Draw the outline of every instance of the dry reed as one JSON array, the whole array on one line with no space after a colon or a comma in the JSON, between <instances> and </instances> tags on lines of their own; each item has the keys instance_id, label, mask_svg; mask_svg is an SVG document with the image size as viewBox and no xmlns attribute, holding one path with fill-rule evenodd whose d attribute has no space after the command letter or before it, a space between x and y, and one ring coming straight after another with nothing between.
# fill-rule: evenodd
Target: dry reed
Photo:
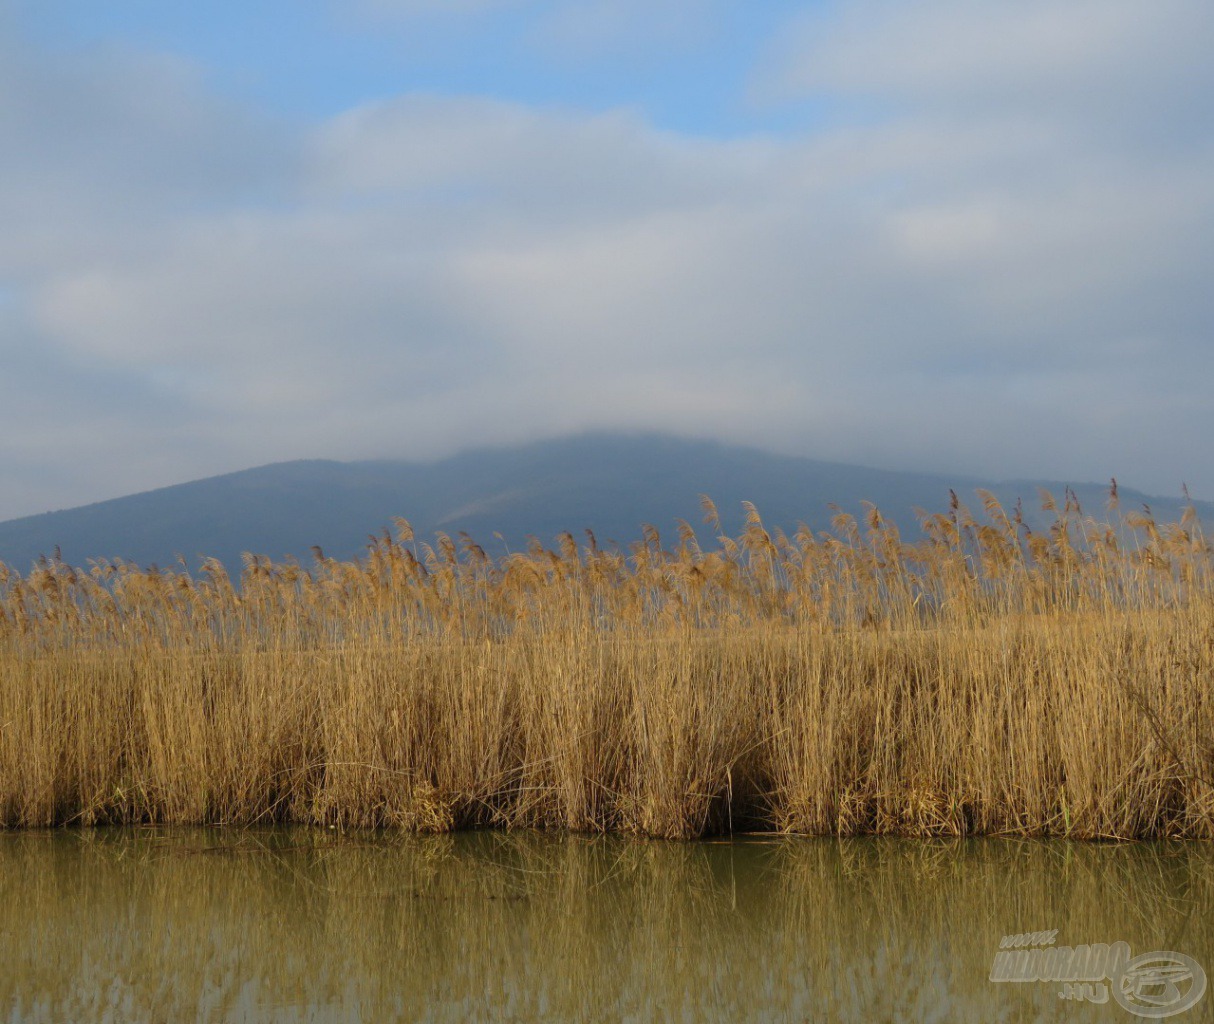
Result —
<instances>
[{"instance_id":1,"label":"dry reed","mask_svg":"<svg viewBox=\"0 0 1214 1024\"><path fill-rule=\"evenodd\" d=\"M686 837L733 829L834 833L1066 835L1076 837L1214 836L1214 558L1191 509L1174 525L1115 509L1115 492L1103 522L1084 515L1074 497L1043 499L1055 521L1039 532L984 492L978 516L954 497L947 513L921 516L922 537L909 542L871 506L862 523L840 511L828 533L768 531L751 505L743 533L704 547L686 522L669 548L652 526L627 553L572 538L493 560L468 536L418 543L403 519L351 563L318 556L311 567L248 556L238 585L212 560L197 574L106 561L84 570L46 559L24 576L0 565L0 825L288 822L437 831L480 826L534 827ZM715 507L705 499L706 520L719 530Z\"/></svg>"}]
</instances>

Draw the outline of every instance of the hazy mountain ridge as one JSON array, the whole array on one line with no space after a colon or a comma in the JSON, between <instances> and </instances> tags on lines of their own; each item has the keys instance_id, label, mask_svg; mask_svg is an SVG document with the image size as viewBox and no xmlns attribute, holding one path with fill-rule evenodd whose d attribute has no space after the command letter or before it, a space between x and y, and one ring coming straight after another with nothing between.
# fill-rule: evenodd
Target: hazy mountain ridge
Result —
<instances>
[{"instance_id":1,"label":"hazy mountain ridge","mask_svg":"<svg viewBox=\"0 0 1214 1024\"><path fill-rule=\"evenodd\" d=\"M676 518L685 518L707 539L710 529L701 526L699 495L707 492L719 506L726 529L736 531L742 524L741 501L754 501L769 526L791 530L802 520L815 529L828 529L832 503L857 513L863 500L872 501L910 536L918 533L913 507L945 511L951 488L978 513L977 487L992 490L1009 509L1019 496L1030 519L1039 517L1038 487L1048 488L1061 500L1065 482L1024 480L1005 482L876 469L768 453L755 449L663 436L589 435L504 449L471 451L435 462L306 460L273 464L76 508L0 522L0 560L24 572L39 556L60 549L65 561L83 565L88 559L121 557L142 564L171 565L180 553L193 567L201 556L216 556L230 568L238 567L242 551L308 560L314 544L333 557L352 558L397 515L409 519L422 539L466 531L491 552L520 548L531 534L548 543L564 529L581 539L591 527L601 542L637 540L644 522L672 536ZM1121 504L1126 511L1148 502L1161 522L1180 518L1181 498L1153 497L1123 486ZM1088 514L1104 515L1108 484L1071 484ZM1195 502L1200 517L1214 520L1214 503Z\"/></svg>"}]
</instances>

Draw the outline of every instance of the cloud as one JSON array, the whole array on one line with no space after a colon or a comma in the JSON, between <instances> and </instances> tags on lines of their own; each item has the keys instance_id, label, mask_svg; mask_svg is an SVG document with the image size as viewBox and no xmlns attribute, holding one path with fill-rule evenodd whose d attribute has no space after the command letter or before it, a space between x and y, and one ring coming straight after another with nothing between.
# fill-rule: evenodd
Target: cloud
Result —
<instances>
[{"instance_id":1,"label":"cloud","mask_svg":"<svg viewBox=\"0 0 1214 1024\"><path fill-rule=\"evenodd\" d=\"M847 0L805 15L784 34L759 78L763 93L788 95L817 94L858 102L866 99L902 113L913 112L939 120L998 116L1007 120L1063 123L1076 132L1144 133L1152 122L1173 129L1196 118L1209 122L1209 106L1205 99L1214 77L1208 55L1214 43L1214 8L1200 0L1162 0L1148 5L1132 0Z\"/></svg>"},{"instance_id":2,"label":"cloud","mask_svg":"<svg viewBox=\"0 0 1214 1024\"><path fill-rule=\"evenodd\" d=\"M0 277L59 267L66 255L101 254L138 245L147 229L157 230L165 217L222 203L257 202L275 194L293 175L290 139L267 118L207 94L200 69L181 59L112 50L68 57L36 51L0 34L0 129L5 155L0 167L0 219L6 226L0 241Z\"/></svg>"},{"instance_id":3,"label":"cloud","mask_svg":"<svg viewBox=\"0 0 1214 1024\"><path fill-rule=\"evenodd\" d=\"M1194 56L1209 26L1203 6L1162 0L1148 26L1128 2L879 4L862 0L791 28L761 87L834 102L841 113L815 132L719 141L657 130L636 113L540 109L486 98L409 94L302 128L273 124L209 96L189 67L120 53L61 68L40 59L5 62L0 130L20 154L0 164L0 212L20 229L0 239L1 467L14 481L0 515L102 496L293 457L430 457L482 442L507 443L591 428L656 428L876 464L1000 476L1108 477L1174 493L1184 477L1198 495L1214 496L1214 458L1202 442L1214 426L1205 383L1214 371L1214 302L1205 277L1214 255L1214 156L1204 64Z\"/></svg>"}]
</instances>

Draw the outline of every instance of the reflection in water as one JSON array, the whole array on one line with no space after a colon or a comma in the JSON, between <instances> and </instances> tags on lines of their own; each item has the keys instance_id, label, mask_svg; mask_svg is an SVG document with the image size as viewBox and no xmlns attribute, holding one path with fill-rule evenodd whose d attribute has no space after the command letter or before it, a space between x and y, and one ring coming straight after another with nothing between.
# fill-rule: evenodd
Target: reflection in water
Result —
<instances>
[{"instance_id":1,"label":"reflection in water","mask_svg":"<svg viewBox=\"0 0 1214 1024\"><path fill-rule=\"evenodd\" d=\"M337 835L329 831L144 830L0 833L0 1022L48 1022L619 1021L1104 1021L1136 1019L1119 1007L1062 1001L1057 983L993 984L987 978L1002 935L1057 928L1059 944L1127 941L1135 953L1177 949L1214 968L1214 847L1197 843L1108 845L1007 841L768 839L677 844L616 838L470 833L439 836ZM1209 996L1180 1020L1206 1020L1214 1000Z\"/></svg>"}]
</instances>

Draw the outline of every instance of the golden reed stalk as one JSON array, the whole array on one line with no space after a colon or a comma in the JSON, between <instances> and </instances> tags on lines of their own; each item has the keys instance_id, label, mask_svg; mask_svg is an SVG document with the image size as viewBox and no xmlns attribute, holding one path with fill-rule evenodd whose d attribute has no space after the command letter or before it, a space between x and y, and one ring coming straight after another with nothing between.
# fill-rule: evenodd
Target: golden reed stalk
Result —
<instances>
[{"instance_id":1,"label":"golden reed stalk","mask_svg":"<svg viewBox=\"0 0 1214 1024\"><path fill-rule=\"evenodd\" d=\"M479 826L534 827L685 837L732 829L843 833L1214 837L1214 558L1190 507L1176 525L1116 512L1115 486L1105 522L1086 517L1074 497L1042 499L1055 521L1039 532L983 491L981 519L954 497L947 513L921 516L923 538L908 543L871 505L863 523L839 512L830 532L769 533L752 505L742 534L704 549L686 522L670 550L651 526L627 554L563 535L554 551L539 545L495 561L467 536L418 545L404 519L352 563L318 557L311 569L248 556L238 587L213 560L198 574L103 562L86 571L46 559L24 577L0 565L0 826L109 822L218 823L289 822L438 831ZM705 498L706 520L720 530L715 508Z\"/></svg>"}]
</instances>

